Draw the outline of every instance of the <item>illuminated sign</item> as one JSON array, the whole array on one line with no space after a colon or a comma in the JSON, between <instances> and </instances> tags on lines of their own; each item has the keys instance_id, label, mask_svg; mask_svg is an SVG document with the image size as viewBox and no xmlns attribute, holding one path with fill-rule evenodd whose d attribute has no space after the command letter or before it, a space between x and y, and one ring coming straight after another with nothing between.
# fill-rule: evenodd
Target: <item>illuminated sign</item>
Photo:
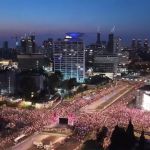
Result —
<instances>
[{"instance_id":1,"label":"illuminated sign","mask_svg":"<svg viewBox=\"0 0 150 150\"><path fill-rule=\"evenodd\" d=\"M67 34L67 36L74 38L78 38L82 36L82 33L76 32L70 32L65 34Z\"/></svg>"}]
</instances>

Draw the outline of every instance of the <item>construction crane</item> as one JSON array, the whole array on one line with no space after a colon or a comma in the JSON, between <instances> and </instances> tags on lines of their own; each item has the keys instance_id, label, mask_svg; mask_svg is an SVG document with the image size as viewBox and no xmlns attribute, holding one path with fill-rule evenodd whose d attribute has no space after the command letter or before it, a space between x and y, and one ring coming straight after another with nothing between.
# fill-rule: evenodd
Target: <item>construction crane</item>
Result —
<instances>
[{"instance_id":1,"label":"construction crane","mask_svg":"<svg viewBox=\"0 0 150 150\"><path fill-rule=\"evenodd\" d=\"M111 30L111 33L114 33L115 31L115 24Z\"/></svg>"}]
</instances>

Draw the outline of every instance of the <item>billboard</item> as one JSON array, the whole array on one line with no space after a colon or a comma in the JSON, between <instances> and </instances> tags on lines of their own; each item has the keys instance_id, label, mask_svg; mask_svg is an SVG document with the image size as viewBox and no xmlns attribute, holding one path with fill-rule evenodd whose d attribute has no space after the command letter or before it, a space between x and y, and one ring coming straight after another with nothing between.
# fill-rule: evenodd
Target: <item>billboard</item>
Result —
<instances>
[{"instance_id":1,"label":"billboard","mask_svg":"<svg viewBox=\"0 0 150 150\"><path fill-rule=\"evenodd\" d=\"M59 118L59 124L64 125L68 125L68 118Z\"/></svg>"}]
</instances>

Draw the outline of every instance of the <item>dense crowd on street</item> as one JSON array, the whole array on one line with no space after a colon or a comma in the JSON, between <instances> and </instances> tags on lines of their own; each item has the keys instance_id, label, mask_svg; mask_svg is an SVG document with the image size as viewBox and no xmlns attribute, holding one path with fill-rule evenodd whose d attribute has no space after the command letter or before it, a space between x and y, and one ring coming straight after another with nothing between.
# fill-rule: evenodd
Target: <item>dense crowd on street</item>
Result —
<instances>
[{"instance_id":1,"label":"dense crowd on street","mask_svg":"<svg viewBox=\"0 0 150 150\"><path fill-rule=\"evenodd\" d=\"M71 125L71 121L74 125L75 138L79 140L83 140L85 136L89 133L97 130L104 126L108 127L110 132L109 131L108 137L109 138L114 128L117 124L125 127L127 126L130 119L131 119L136 130L140 131L143 129L147 131L149 129L150 119L150 113L134 108L127 108L127 104L134 99L136 94L135 90L126 95L122 97L108 108L103 111L91 113L80 113L80 109L87 105L89 105L98 99L100 99L120 89L129 83L118 81L117 84L114 84L108 87L105 87L101 89L97 89L85 92L81 94L74 97L71 102L63 102L55 108L51 110L46 109L38 110L29 110L16 108L4 107L0 107L0 120L6 121L6 125L0 123L0 149L4 149L5 145L12 144L15 138L22 134L29 135L37 131L41 131L45 125L57 124L59 117L69 117L69 122ZM142 84L135 84L135 88L139 88ZM90 97L89 100L85 99L86 96ZM107 145L110 141L106 140Z\"/></svg>"}]
</instances>

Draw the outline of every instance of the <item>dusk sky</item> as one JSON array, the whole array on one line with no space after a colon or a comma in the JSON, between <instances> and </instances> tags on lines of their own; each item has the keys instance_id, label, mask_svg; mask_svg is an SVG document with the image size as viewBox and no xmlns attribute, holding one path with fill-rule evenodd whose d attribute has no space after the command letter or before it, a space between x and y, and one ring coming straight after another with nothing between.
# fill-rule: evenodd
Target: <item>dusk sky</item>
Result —
<instances>
[{"instance_id":1,"label":"dusk sky","mask_svg":"<svg viewBox=\"0 0 150 150\"><path fill-rule=\"evenodd\" d=\"M98 25L100 27L100 31L105 38L115 24L116 28L115 34L118 36L121 36L126 39L133 38L131 37L149 38L150 34L150 0L0 0L0 40L11 40L9 38L15 34L19 34L20 35L26 33L35 32L41 39L44 37L59 36L66 32L77 31L85 33L88 40L94 38L94 33L96 33Z\"/></svg>"}]
</instances>

